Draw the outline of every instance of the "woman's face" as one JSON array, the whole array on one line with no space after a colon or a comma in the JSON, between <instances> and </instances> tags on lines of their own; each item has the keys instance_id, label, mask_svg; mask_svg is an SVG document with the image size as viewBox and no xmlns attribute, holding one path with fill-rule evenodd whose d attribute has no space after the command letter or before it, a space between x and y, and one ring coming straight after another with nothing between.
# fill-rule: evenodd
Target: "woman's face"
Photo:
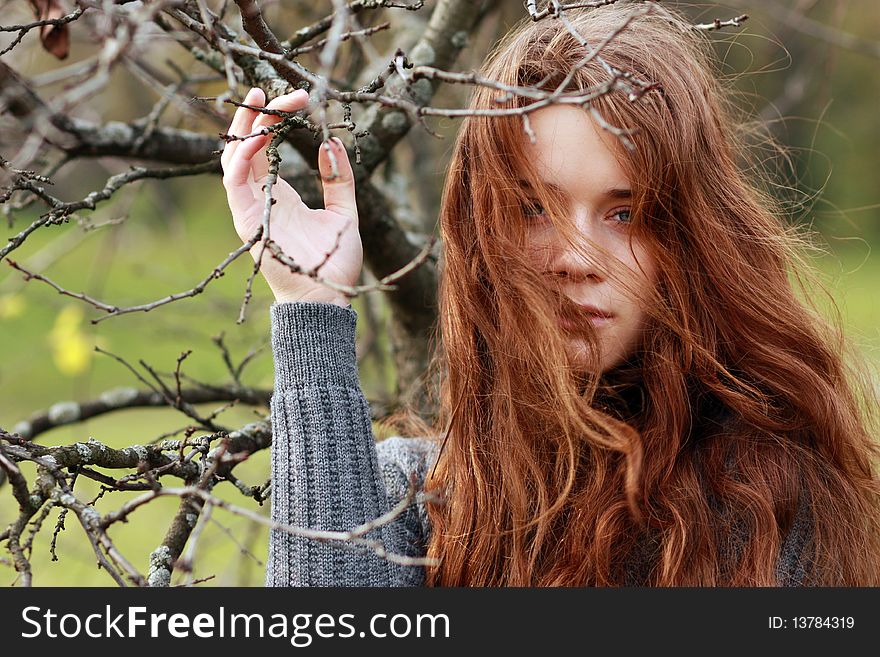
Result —
<instances>
[{"instance_id":1,"label":"woman's face","mask_svg":"<svg viewBox=\"0 0 880 657\"><path fill-rule=\"evenodd\" d=\"M591 257L584 259L563 239L538 202L524 209L525 219L531 223L529 231L530 256L552 284L575 303L586 307L578 318L559 318L560 329L566 332L574 366L584 368L589 366L589 341L582 331L587 321L593 325L598 339L600 369L604 372L616 366L638 347L646 321L645 301L656 284L656 263L646 245L630 233L631 184L617 158L616 137L596 126L588 113L579 108L559 105L540 109L529 116L536 139L535 145L526 138L526 147L542 179L555 188L569 219L583 238L581 249Z\"/></svg>"}]
</instances>

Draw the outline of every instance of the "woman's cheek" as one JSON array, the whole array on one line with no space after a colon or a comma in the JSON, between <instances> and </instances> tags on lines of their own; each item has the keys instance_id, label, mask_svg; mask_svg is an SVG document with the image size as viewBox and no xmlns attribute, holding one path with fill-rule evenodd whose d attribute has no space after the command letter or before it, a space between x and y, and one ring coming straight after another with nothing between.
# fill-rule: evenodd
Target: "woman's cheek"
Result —
<instances>
[{"instance_id":1,"label":"woman's cheek","mask_svg":"<svg viewBox=\"0 0 880 657\"><path fill-rule=\"evenodd\" d=\"M546 271L551 261L551 252L549 247L542 240L535 238L530 238L526 250L526 254L529 261L541 272Z\"/></svg>"}]
</instances>

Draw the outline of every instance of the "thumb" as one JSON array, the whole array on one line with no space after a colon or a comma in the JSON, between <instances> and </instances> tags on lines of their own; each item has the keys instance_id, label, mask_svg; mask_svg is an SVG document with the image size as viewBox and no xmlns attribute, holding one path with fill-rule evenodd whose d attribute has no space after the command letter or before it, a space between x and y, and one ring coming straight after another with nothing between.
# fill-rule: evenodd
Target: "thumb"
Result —
<instances>
[{"instance_id":1,"label":"thumb","mask_svg":"<svg viewBox=\"0 0 880 657\"><path fill-rule=\"evenodd\" d=\"M354 177L345 147L338 138L333 137L319 148L318 164L322 181L324 202L325 209L334 211L353 218L357 218L357 210ZM332 152L335 158L337 175L333 178L333 168L328 147L332 147Z\"/></svg>"}]
</instances>

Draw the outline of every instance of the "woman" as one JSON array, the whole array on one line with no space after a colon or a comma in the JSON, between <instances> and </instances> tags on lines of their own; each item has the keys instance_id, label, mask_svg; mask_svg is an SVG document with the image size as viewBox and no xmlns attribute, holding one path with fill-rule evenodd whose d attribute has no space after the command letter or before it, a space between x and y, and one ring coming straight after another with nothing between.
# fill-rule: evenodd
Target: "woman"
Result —
<instances>
[{"instance_id":1,"label":"woman","mask_svg":"<svg viewBox=\"0 0 880 657\"><path fill-rule=\"evenodd\" d=\"M439 420L433 428L411 416L397 428L422 439L393 438L374 445L368 407L359 386L354 347L355 314L345 297L264 257L263 272L277 299L271 310L276 383L273 399L273 519L283 523L321 529L348 529L380 517L404 497L410 478L425 491L395 519L368 534L400 559L271 532L268 585L620 585L683 586L880 585L880 520L872 387L842 359L843 337L795 294L800 243L774 216L772 201L747 181L732 121L701 36L669 12L633 14L633 5L621 4L566 14L576 35L559 20L523 21L492 52L480 73L503 84L565 93L524 113L466 118L457 138L441 205L440 348L432 365L442 373ZM346 286L356 283L362 263L352 172L344 149L336 139L330 144L341 175L333 179L326 143L318 162L324 181L325 210L309 210L285 182L276 187L271 238L304 267L316 265L341 237L321 276ZM232 143L223 156L226 189L239 236L249 240L262 219L266 137ZM472 108L526 108L534 99L476 86ZM240 108L229 131L244 135L278 119ZM305 91L277 98L267 107L292 111L307 104ZM613 89L584 107L583 98L608 83ZM405 558L428 556L428 567L408 565ZM262 105L262 91L253 90L246 101ZM589 48L615 34L598 55Z\"/></svg>"}]
</instances>

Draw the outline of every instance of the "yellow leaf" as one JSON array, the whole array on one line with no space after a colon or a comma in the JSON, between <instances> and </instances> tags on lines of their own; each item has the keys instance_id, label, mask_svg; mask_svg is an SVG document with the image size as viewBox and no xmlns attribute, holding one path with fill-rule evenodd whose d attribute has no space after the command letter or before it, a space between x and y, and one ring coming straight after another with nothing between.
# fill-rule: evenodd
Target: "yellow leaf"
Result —
<instances>
[{"instance_id":1,"label":"yellow leaf","mask_svg":"<svg viewBox=\"0 0 880 657\"><path fill-rule=\"evenodd\" d=\"M25 308L25 303L23 295L15 293L8 293L10 294L0 295L0 319L12 319L21 316Z\"/></svg>"},{"instance_id":2,"label":"yellow leaf","mask_svg":"<svg viewBox=\"0 0 880 657\"><path fill-rule=\"evenodd\" d=\"M52 330L52 335L63 335L71 331L77 331L82 323L84 314L82 309L79 305L74 304L64 307L56 318L54 326Z\"/></svg>"},{"instance_id":3,"label":"yellow leaf","mask_svg":"<svg viewBox=\"0 0 880 657\"><path fill-rule=\"evenodd\" d=\"M82 324L84 316L83 309L79 305L74 304L65 307L58 315L48 337L52 350L53 361L60 372L71 377L78 375L87 369L93 355L93 338L82 331Z\"/></svg>"}]
</instances>

